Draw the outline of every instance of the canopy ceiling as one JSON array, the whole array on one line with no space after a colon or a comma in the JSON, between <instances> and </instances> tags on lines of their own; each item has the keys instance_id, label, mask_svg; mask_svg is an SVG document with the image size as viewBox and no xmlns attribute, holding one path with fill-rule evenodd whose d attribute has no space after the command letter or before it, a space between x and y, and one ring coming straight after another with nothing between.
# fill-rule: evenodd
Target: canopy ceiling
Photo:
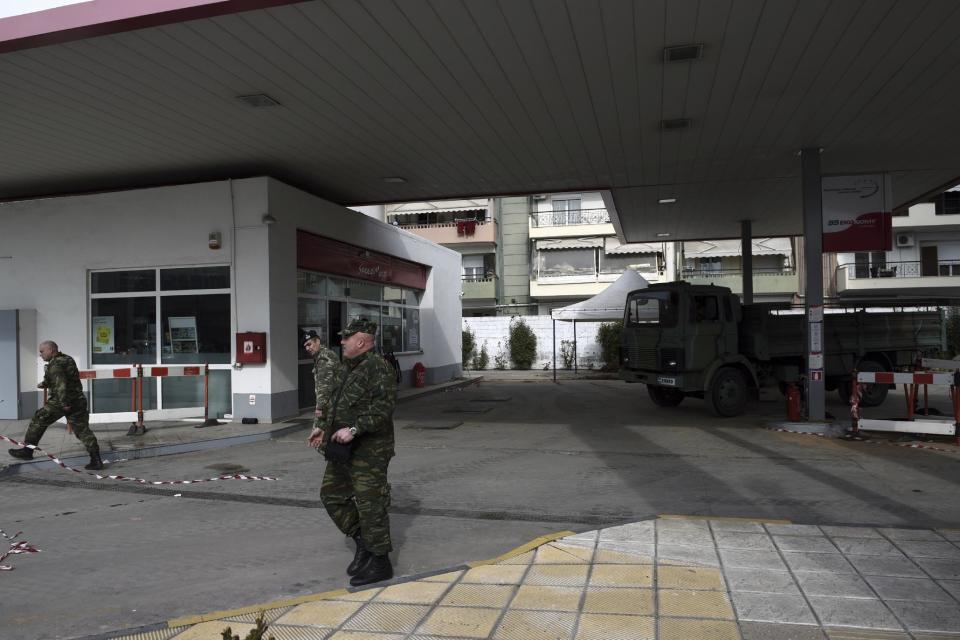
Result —
<instances>
[{"instance_id":1,"label":"canopy ceiling","mask_svg":"<svg viewBox=\"0 0 960 640\"><path fill-rule=\"evenodd\" d=\"M960 128L955 126L955 106L960 103L960 3L946 0L515 0L501 2L468 0L331 0L304 2L277 0L158 0L141 4L120 0L94 0L74 6L0 21L0 199L267 174L344 205L608 189L620 238L627 242L739 237L739 220L751 219L755 236L792 236L802 232L798 149L820 147L823 173L890 172L898 205L955 183L960 173ZM664 46L702 43L698 60L665 63ZM661 120L690 119L687 128L664 130ZM133 15L148 5L158 14Z\"/></svg>"}]
</instances>

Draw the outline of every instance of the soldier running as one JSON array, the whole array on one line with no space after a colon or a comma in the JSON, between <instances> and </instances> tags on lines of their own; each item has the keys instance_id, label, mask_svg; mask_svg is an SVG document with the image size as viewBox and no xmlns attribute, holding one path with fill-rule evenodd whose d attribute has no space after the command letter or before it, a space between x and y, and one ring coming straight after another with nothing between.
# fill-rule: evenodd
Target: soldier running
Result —
<instances>
[{"instance_id":1,"label":"soldier running","mask_svg":"<svg viewBox=\"0 0 960 640\"><path fill-rule=\"evenodd\" d=\"M331 518L340 530L356 542L356 554L347 569L352 587L390 579L394 575L388 554L392 549L389 526L390 485L387 481L387 470L391 458L395 456L393 414L397 388L393 370L381 356L371 352L375 345L376 323L362 318L354 320L342 331L343 359L341 374L333 393L328 414L324 415L324 437L341 444L353 444L349 459L342 462L328 460L321 490L321 499Z\"/></svg>"},{"instance_id":2,"label":"soldier running","mask_svg":"<svg viewBox=\"0 0 960 640\"><path fill-rule=\"evenodd\" d=\"M87 403L82 387L77 366L73 358L59 351L58 345L52 341L43 341L38 348L39 354L46 363L44 377L38 388L48 389L48 398L43 407L36 411L26 432L25 440L27 444L37 446L48 426L66 415L67 422L74 434L83 444L90 456L90 461L84 468L90 470L102 470L103 465L100 455L98 441L89 427L89 415ZM25 447L17 449L8 449L9 454L17 459L29 460L33 458L35 450Z\"/></svg>"}]
</instances>

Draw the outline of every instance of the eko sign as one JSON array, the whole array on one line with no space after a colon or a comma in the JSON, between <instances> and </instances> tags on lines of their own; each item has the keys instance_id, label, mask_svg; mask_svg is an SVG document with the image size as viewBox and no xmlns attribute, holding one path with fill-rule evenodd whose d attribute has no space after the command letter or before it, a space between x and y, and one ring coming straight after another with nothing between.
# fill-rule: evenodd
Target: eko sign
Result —
<instances>
[{"instance_id":1,"label":"eko sign","mask_svg":"<svg viewBox=\"0 0 960 640\"><path fill-rule=\"evenodd\" d=\"M829 176L821 178L823 222L823 252L885 251L892 249L892 228L890 182L883 174L867 175Z\"/></svg>"}]
</instances>

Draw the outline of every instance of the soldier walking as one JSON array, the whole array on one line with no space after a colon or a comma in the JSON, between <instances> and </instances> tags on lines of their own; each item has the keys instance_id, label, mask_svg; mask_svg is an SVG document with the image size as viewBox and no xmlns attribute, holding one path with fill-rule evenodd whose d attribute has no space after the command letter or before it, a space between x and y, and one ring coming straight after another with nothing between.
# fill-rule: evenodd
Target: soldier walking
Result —
<instances>
[{"instance_id":1,"label":"soldier walking","mask_svg":"<svg viewBox=\"0 0 960 640\"><path fill-rule=\"evenodd\" d=\"M382 357L371 351L375 345L376 323L365 319L355 319L341 332L344 358L338 382L333 391L328 413L324 417L324 434L329 436L327 447L327 465L321 488L321 500L332 520L343 533L356 541L356 554L347 569L352 587L391 579L393 572L388 554L392 549L389 526L390 485L387 480L387 470L391 458L395 455L393 415L396 396L396 382L393 370ZM336 460L331 457L332 442L351 448L348 458Z\"/></svg>"},{"instance_id":2,"label":"soldier walking","mask_svg":"<svg viewBox=\"0 0 960 640\"><path fill-rule=\"evenodd\" d=\"M308 438L308 443L313 447L322 449L323 441L323 416L327 413L331 399L331 392L339 381L340 363L338 356L330 349L324 346L317 332L312 329L303 333L302 337L304 349L313 357L314 361L313 373L314 377L316 402L313 428Z\"/></svg>"},{"instance_id":3,"label":"soldier walking","mask_svg":"<svg viewBox=\"0 0 960 640\"><path fill-rule=\"evenodd\" d=\"M58 345L52 341L43 341L38 348L39 354L46 363L44 377L38 388L48 389L48 398L44 406L35 412L24 438L27 444L36 446L49 426L62 417L66 416L67 423L73 430L74 435L82 442L90 456L90 461L84 468L90 470L99 470L103 468L97 439L89 427L89 415L87 403L82 387L77 366L73 358L59 351ZM9 454L16 458L28 460L33 458L35 450L25 447L17 449L8 449Z\"/></svg>"}]
</instances>

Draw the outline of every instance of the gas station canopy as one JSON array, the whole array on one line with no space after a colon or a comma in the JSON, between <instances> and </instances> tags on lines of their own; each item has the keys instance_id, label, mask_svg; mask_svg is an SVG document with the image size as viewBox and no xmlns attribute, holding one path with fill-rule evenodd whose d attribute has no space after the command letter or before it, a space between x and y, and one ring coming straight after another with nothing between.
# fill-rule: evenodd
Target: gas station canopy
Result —
<instances>
[{"instance_id":1,"label":"gas station canopy","mask_svg":"<svg viewBox=\"0 0 960 640\"><path fill-rule=\"evenodd\" d=\"M89 0L37 13L0 19L0 200L267 174L344 205L584 190L609 191L621 240L628 242L740 237L739 221L748 219L757 238L801 234L800 148L820 148L823 174L889 173L896 206L904 206L955 183L960 175L960 129L954 125L960 99L960 4L944 0L812 0L780 2L757 0L416 0L392 3L375 0L284 1L280 0Z\"/></svg>"}]
</instances>

